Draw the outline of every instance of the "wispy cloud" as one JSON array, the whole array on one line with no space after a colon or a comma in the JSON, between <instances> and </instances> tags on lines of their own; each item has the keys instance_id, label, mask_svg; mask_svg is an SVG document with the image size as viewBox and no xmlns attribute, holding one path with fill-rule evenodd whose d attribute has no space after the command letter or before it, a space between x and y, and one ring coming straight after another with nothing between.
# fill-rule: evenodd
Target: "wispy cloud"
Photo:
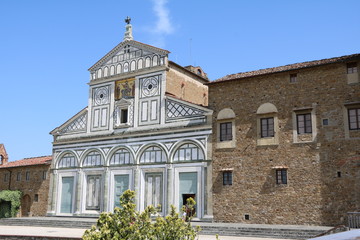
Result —
<instances>
[{"instance_id":1,"label":"wispy cloud","mask_svg":"<svg viewBox=\"0 0 360 240\"><path fill-rule=\"evenodd\" d=\"M171 34L173 31L174 30L171 24L169 13L169 11L166 7L167 0L152 0L152 1L154 4L153 9L157 17L156 27L155 30L157 33L164 34Z\"/></svg>"},{"instance_id":2,"label":"wispy cloud","mask_svg":"<svg viewBox=\"0 0 360 240\"><path fill-rule=\"evenodd\" d=\"M174 28L171 22L170 12L166 5L168 1L169 0L152 0L150 1L154 4L153 5L152 9L155 14L156 18L155 27L154 26L150 28L150 26L148 29L152 36L152 39L151 44L155 46L163 48L166 44L165 43L165 35L168 35L174 32Z\"/></svg>"}]
</instances>

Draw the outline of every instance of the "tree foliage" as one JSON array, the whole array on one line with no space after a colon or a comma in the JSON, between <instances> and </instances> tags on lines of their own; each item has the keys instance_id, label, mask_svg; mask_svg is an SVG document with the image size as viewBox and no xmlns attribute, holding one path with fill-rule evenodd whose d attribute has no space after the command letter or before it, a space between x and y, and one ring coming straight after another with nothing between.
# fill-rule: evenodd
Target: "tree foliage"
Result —
<instances>
[{"instance_id":1,"label":"tree foliage","mask_svg":"<svg viewBox=\"0 0 360 240\"><path fill-rule=\"evenodd\" d=\"M4 191L0 191L0 206L1 204L0 211L0 218L16 217L14 216L16 216L21 204L21 200L22 192L17 190L14 191L10 190L2 190Z\"/></svg>"},{"instance_id":2,"label":"tree foliage","mask_svg":"<svg viewBox=\"0 0 360 240\"><path fill-rule=\"evenodd\" d=\"M127 189L120 198L121 208L117 207L115 208L113 213L109 212L102 212L97 222L97 227L93 226L90 230L86 230L83 236L83 240L108 239L120 239L143 240L160 240L164 239L179 240L194 240L200 230L200 227L194 228L191 226L190 221L186 221L179 216L174 206L171 206L171 210L169 215L165 217L160 216L157 209L153 206L148 206L143 212L136 211L135 196L135 192ZM189 198L187 202L187 208L192 210L195 204L193 199ZM185 207L183 207L183 211L186 211ZM155 216L155 219L151 218Z\"/></svg>"}]
</instances>

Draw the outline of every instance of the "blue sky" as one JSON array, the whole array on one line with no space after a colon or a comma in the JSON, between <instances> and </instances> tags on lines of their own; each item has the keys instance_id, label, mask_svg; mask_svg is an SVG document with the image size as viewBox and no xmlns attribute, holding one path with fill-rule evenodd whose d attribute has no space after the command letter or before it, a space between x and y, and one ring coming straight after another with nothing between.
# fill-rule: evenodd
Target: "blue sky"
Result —
<instances>
[{"instance_id":1,"label":"blue sky","mask_svg":"<svg viewBox=\"0 0 360 240\"><path fill-rule=\"evenodd\" d=\"M0 142L5 145L11 161L37 156L50 155L52 151L52 137L49 132L63 123L87 105L89 74L87 69L102 57L122 40L125 28L124 18L129 15L132 19L134 40L171 50L170 59L183 66L190 65L200 65L212 81L228 74L300 62L360 53L360 0L354 0L245 0L226 0L220 1L206 0L106 0L102 1L88 0L0 0L0 63L1 69L0 102L1 106L0 135Z\"/></svg>"}]
</instances>

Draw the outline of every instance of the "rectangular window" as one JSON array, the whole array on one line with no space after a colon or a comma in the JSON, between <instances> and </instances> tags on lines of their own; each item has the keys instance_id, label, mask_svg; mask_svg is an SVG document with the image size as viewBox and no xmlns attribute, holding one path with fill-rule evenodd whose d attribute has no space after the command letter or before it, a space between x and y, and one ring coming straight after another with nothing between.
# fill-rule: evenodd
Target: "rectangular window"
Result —
<instances>
[{"instance_id":1,"label":"rectangular window","mask_svg":"<svg viewBox=\"0 0 360 240\"><path fill-rule=\"evenodd\" d=\"M272 137L274 137L274 118L272 117L268 118L261 118L261 138Z\"/></svg>"},{"instance_id":2,"label":"rectangular window","mask_svg":"<svg viewBox=\"0 0 360 240\"><path fill-rule=\"evenodd\" d=\"M276 184L287 184L287 169L277 169L276 172Z\"/></svg>"},{"instance_id":3,"label":"rectangular window","mask_svg":"<svg viewBox=\"0 0 360 240\"><path fill-rule=\"evenodd\" d=\"M359 130L360 128L360 108L356 108L354 109L348 109L349 128L351 130Z\"/></svg>"},{"instance_id":4,"label":"rectangular window","mask_svg":"<svg viewBox=\"0 0 360 240\"><path fill-rule=\"evenodd\" d=\"M297 74L290 74L290 83L294 83L297 82Z\"/></svg>"},{"instance_id":5,"label":"rectangular window","mask_svg":"<svg viewBox=\"0 0 360 240\"><path fill-rule=\"evenodd\" d=\"M45 180L46 180L47 176L47 171L43 171L42 174L42 179Z\"/></svg>"},{"instance_id":6,"label":"rectangular window","mask_svg":"<svg viewBox=\"0 0 360 240\"><path fill-rule=\"evenodd\" d=\"M89 210L100 210L100 206L101 186L101 175L90 175L88 176L87 177L87 190L86 209Z\"/></svg>"},{"instance_id":7,"label":"rectangular window","mask_svg":"<svg viewBox=\"0 0 360 240\"><path fill-rule=\"evenodd\" d=\"M18 172L17 175L17 179L15 180L20 181L21 181L21 172Z\"/></svg>"},{"instance_id":8,"label":"rectangular window","mask_svg":"<svg viewBox=\"0 0 360 240\"><path fill-rule=\"evenodd\" d=\"M220 141L228 141L232 140L232 124L231 122L227 122L225 123L220 123Z\"/></svg>"},{"instance_id":9,"label":"rectangular window","mask_svg":"<svg viewBox=\"0 0 360 240\"><path fill-rule=\"evenodd\" d=\"M311 113L307 113L305 114L298 114L296 115L297 119L297 130L298 134L312 133L312 126Z\"/></svg>"},{"instance_id":10,"label":"rectangular window","mask_svg":"<svg viewBox=\"0 0 360 240\"><path fill-rule=\"evenodd\" d=\"M355 62L351 63L348 63L347 66L347 72L348 74L357 73L358 71L357 67L357 63Z\"/></svg>"},{"instance_id":11,"label":"rectangular window","mask_svg":"<svg viewBox=\"0 0 360 240\"><path fill-rule=\"evenodd\" d=\"M128 121L128 109L121 109L121 123L127 123Z\"/></svg>"},{"instance_id":12,"label":"rectangular window","mask_svg":"<svg viewBox=\"0 0 360 240\"><path fill-rule=\"evenodd\" d=\"M39 200L39 196L40 195L36 194L34 196L34 202L38 202Z\"/></svg>"},{"instance_id":13,"label":"rectangular window","mask_svg":"<svg viewBox=\"0 0 360 240\"><path fill-rule=\"evenodd\" d=\"M7 173L5 173L4 176L4 182L8 182L9 178L9 174Z\"/></svg>"},{"instance_id":14,"label":"rectangular window","mask_svg":"<svg viewBox=\"0 0 360 240\"><path fill-rule=\"evenodd\" d=\"M146 185L145 188L145 206L147 206L152 205L156 207L160 204L160 212L162 211L163 203L162 205L163 191L163 178L162 173L146 173L145 176Z\"/></svg>"},{"instance_id":15,"label":"rectangular window","mask_svg":"<svg viewBox=\"0 0 360 240\"><path fill-rule=\"evenodd\" d=\"M26 181L29 181L30 179L30 172L28 171L26 171Z\"/></svg>"},{"instance_id":16,"label":"rectangular window","mask_svg":"<svg viewBox=\"0 0 360 240\"><path fill-rule=\"evenodd\" d=\"M232 172L230 171L224 171L223 174L223 185L232 185Z\"/></svg>"}]
</instances>

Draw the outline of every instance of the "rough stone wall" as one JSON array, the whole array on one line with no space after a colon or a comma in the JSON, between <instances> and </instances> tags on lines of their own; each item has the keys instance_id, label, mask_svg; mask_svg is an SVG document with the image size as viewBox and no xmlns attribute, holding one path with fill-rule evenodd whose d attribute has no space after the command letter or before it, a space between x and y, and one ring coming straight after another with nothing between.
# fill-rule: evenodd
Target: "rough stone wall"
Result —
<instances>
[{"instance_id":1,"label":"rough stone wall","mask_svg":"<svg viewBox=\"0 0 360 240\"><path fill-rule=\"evenodd\" d=\"M33 166L26 166L9 168L3 169L5 168L0 169L0 190L19 190L24 194L22 196L29 195L30 199L30 216L46 216L48 197L49 186L50 170L50 165L35 165ZM5 173L9 173L9 169L11 172L11 179L5 182L4 177ZM26 182L26 171L30 171L30 179ZM17 182L17 173L21 171L21 180ZM47 171L47 176L45 180L42 179L43 175L43 171ZM34 201L35 194L38 194L38 202ZM19 213L21 216L21 209Z\"/></svg>"},{"instance_id":2,"label":"rough stone wall","mask_svg":"<svg viewBox=\"0 0 360 240\"><path fill-rule=\"evenodd\" d=\"M171 94L175 96L180 99L205 106L209 105L208 104L208 87L202 83L193 79L185 74L170 68L167 74L166 88L166 92Z\"/></svg>"},{"instance_id":3,"label":"rough stone wall","mask_svg":"<svg viewBox=\"0 0 360 240\"><path fill-rule=\"evenodd\" d=\"M248 78L209 85L209 107L214 110L213 117L213 184L214 220L218 222L237 222L266 224L298 224L327 225L346 224L346 212L360 210L360 130L352 131L346 138L345 103L360 102L360 83L348 85L345 62L304 69ZM278 111L279 127L278 132L280 142L276 145L257 146L257 125L258 117L256 112L260 105L268 102L274 104ZM313 108L316 116L316 126L317 136L313 142L294 143L293 138L293 117L294 109ZM223 108L231 108L235 113L235 128L236 148L217 148L218 137L216 116ZM288 183L284 185L276 185L275 166L288 166ZM221 170L233 168L233 186L223 186ZM297 83L290 83L289 78L292 73L297 73ZM322 119L328 119L330 125L322 126ZM249 220L245 220L245 214L249 215Z\"/></svg>"}]
</instances>

